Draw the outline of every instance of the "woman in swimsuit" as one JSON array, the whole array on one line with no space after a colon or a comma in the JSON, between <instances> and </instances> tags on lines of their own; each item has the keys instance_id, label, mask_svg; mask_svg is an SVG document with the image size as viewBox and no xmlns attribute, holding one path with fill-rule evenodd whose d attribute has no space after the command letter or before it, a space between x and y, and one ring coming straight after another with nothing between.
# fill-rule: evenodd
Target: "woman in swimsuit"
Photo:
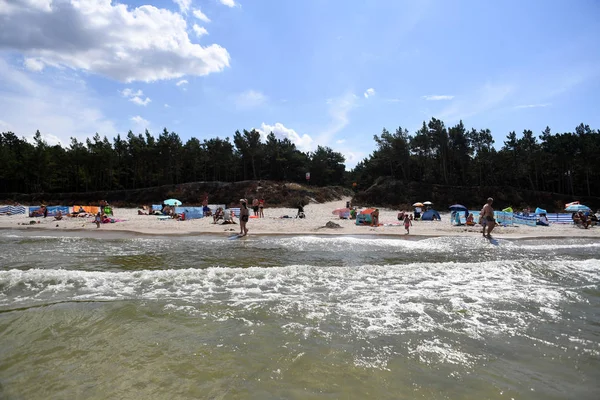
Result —
<instances>
[{"instance_id":1,"label":"woman in swimsuit","mask_svg":"<svg viewBox=\"0 0 600 400\"><path fill-rule=\"evenodd\" d=\"M247 200L245 199L240 199L240 205L241 203L240 212L240 232L239 236L243 236L247 235L248 232L247 223L249 219L249 210L247 206Z\"/></svg>"}]
</instances>

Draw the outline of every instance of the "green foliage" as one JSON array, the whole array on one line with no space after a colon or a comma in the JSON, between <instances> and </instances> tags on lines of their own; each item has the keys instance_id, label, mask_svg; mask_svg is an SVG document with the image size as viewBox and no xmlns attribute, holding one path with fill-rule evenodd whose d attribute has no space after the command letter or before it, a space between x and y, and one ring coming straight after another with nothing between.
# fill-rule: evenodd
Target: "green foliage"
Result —
<instances>
[{"instance_id":1,"label":"green foliage","mask_svg":"<svg viewBox=\"0 0 600 400\"><path fill-rule=\"evenodd\" d=\"M347 182L356 182L358 187L364 190L373 184L378 177L387 176L401 180L460 186L511 186L524 189L574 195L600 196L600 187L596 184L600 177L600 132L582 123L575 129L575 133L552 134L550 128L546 128L538 138L531 130L524 130L520 138L514 131L508 134L502 148L498 152L494 147L494 141L490 129L467 130L462 121L447 129L442 121L432 118L428 123L424 121L420 129L412 136L400 128L393 135L384 128L380 136L375 135L376 150L366 159L358 163L347 178Z\"/></svg>"},{"instance_id":2,"label":"green foliage","mask_svg":"<svg viewBox=\"0 0 600 400\"><path fill-rule=\"evenodd\" d=\"M349 189L355 182L357 191L368 189L379 177L390 177L400 180L459 186L511 186L517 188L573 195L600 196L600 156L600 132L580 123L573 132L553 134L548 126L538 137L532 130L524 130L521 135L509 131L501 149L496 151L491 131L487 129L467 129L462 122L447 128L443 121L433 118L412 135L400 126L393 133L384 128L380 135L374 135L376 150L349 172L345 171L343 155L327 147L318 146L314 152L303 153L287 138L279 139L272 132L263 138L257 130L235 131L233 140L217 138L200 140L194 137L183 143L177 133L164 129L156 139L147 131L136 135L130 130L125 137L118 135L111 141L97 134L81 143L73 137L68 147L48 146L39 130L30 142L10 132L0 133L0 192L38 193L81 192L132 189L195 182L266 180L304 183L306 171L311 173L310 185L325 186L341 185Z\"/></svg>"},{"instance_id":3,"label":"green foliage","mask_svg":"<svg viewBox=\"0 0 600 400\"><path fill-rule=\"evenodd\" d=\"M72 137L69 147L49 146L37 130L31 143L9 131L0 135L0 193L37 193L82 192L133 189L201 181L218 181L231 182L262 179L305 183L305 172L312 172L311 184L322 185L336 185L343 181L345 173L344 156L328 148L319 148L313 153L300 152L288 138L279 139L271 132L264 142L257 130L235 132L232 143L229 138L222 139L218 137L201 141L193 136L184 145L177 133L169 131L165 128L156 139L147 130L142 134L135 134L130 130L123 139L119 134L111 141L97 134L82 143Z\"/></svg>"}]
</instances>

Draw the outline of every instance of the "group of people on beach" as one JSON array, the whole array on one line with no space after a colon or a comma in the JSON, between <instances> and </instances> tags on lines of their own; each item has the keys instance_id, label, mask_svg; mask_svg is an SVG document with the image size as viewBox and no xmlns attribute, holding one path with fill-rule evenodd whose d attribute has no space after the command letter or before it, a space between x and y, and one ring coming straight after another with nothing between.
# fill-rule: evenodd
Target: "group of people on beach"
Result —
<instances>
[{"instance_id":1,"label":"group of people on beach","mask_svg":"<svg viewBox=\"0 0 600 400\"><path fill-rule=\"evenodd\" d=\"M265 199L261 197L260 199L254 197L251 206L246 198L242 198L239 200L240 206L239 220L240 222L240 232L238 236L242 237L247 235L249 230L247 224L250 218L250 207L252 207L253 214L255 218L264 218Z\"/></svg>"},{"instance_id":2,"label":"group of people on beach","mask_svg":"<svg viewBox=\"0 0 600 400\"><path fill-rule=\"evenodd\" d=\"M250 211L247 199L243 198L239 200L240 208L239 217L240 233L237 235L240 237L246 236L249 230L247 226L250 216ZM235 213L230 209L224 209L220 206L213 215L213 223L218 223L216 222L222 219L224 224L235 223L233 220ZM262 215L264 206L264 200L262 200L262 206L259 211Z\"/></svg>"},{"instance_id":3,"label":"group of people on beach","mask_svg":"<svg viewBox=\"0 0 600 400\"><path fill-rule=\"evenodd\" d=\"M587 229L591 226L600 224L599 223L598 215L590 213L587 216L583 211L579 211L572 214L573 221L576 226L580 226ZM597 214L600 214L598 211Z\"/></svg>"},{"instance_id":4,"label":"group of people on beach","mask_svg":"<svg viewBox=\"0 0 600 400\"><path fill-rule=\"evenodd\" d=\"M239 217L240 232L238 236L243 237L249 233L248 224L249 218L264 218L265 199L256 197L251 203L245 198L239 199L240 208ZM75 207L71 213L65 214L69 217L88 216L94 216L94 222L99 229L101 223L117 222L109 217L109 212L112 217L112 210L105 201L101 201L99 207L94 209L91 214L87 211L89 207ZM495 212L493 206L494 199L490 196L481 209L478 222L483 227L481 232L484 237L491 238L491 234L498 223L495 218ZM599 224L597 214L580 212L572 214L574 225L586 228ZM213 224L222 219L224 224L235 224L234 218L237 212L230 208L217 207L213 215ZM161 210L152 211L151 206L138 211L138 214L147 215L157 214L164 216L170 216L177 219L184 218L177 215L173 206L169 206L163 203ZM410 229L413 225L413 213L401 211L398 215L398 219L404 227L408 236ZM31 217L39 216L48 217L48 208L44 204L30 213ZM379 209L371 209L369 225L374 226L379 226ZM466 224L472 226L476 224L472 214L465 210L466 218ZM536 224L546 226L550 225L545 214L541 214ZM351 204L347 201L346 205L353 214L351 219L356 218L357 208L351 208ZM60 211L53 210L57 214L51 214L57 220L61 220L65 215ZM304 207L299 205L297 218L304 218ZM207 196L203 202L204 207L209 208ZM252 208L253 216L251 217L250 210ZM93 212L100 210L95 214Z\"/></svg>"}]
</instances>

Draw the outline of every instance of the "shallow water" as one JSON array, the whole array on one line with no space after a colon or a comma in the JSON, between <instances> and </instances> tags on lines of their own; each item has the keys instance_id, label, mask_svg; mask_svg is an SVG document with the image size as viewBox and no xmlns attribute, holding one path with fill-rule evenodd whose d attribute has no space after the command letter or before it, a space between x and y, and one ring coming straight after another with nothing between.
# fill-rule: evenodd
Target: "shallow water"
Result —
<instances>
[{"instance_id":1,"label":"shallow water","mask_svg":"<svg viewBox=\"0 0 600 400\"><path fill-rule=\"evenodd\" d=\"M570 239L490 242L482 238L434 238L419 240L367 237L249 237L233 241L220 236L153 237L124 234L98 237L75 234L58 237L29 231L0 231L0 398L17 399L77 398L162 399L360 399L463 399L597 399L600 388L600 242Z\"/></svg>"}]
</instances>

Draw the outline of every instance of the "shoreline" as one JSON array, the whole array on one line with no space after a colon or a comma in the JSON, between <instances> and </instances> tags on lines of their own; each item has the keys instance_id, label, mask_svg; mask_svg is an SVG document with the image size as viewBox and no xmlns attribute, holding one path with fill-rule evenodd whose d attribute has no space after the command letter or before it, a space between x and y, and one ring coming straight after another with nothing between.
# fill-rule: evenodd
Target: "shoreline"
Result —
<instances>
[{"instance_id":1,"label":"shoreline","mask_svg":"<svg viewBox=\"0 0 600 400\"><path fill-rule=\"evenodd\" d=\"M314 236L325 237L340 236L390 238L412 240L439 237L481 237L481 226L477 225L472 227L450 225L450 212L440 212L442 221L413 221L409 236L405 234L405 229L396 218L398 210L380 209L380 222L384 224L376 227L356 225L354 220L340 219L331 212L338 208L343 208L349 199L345 198L337 201L322 203L311 203L305 207L306 218L302 219L294 218L297 210L288 208L265 208L265 218L251 218L248 223L249 237L280 236ZM239 219L235 219L238 223L229 225L214 224L211 217L182 221L170 220L159 220L156 216L138 215L138 210L133 208L114 208L114 215L120 222L103 224L97 229L91 217L81 218L64 217L59 222L52 218L31 218L24 214L5 216L0 216L0 233L10 229L25 232L42 232L50 234L79 233L101 237L111 233L117 236L124 237L132 235L174 237L230 236L239 232ZM552 224L548 227L519 225L507 226L497 226L491 235L495 239L525 240L530 239L600 239L600 227L580 228L570 224ZM335 222L341 228L325 228L327 222ZM30 224L32 220L40 223Z\"/></svg>"},{"instance_id":2,"label":"shoreline","mask_svg":"<svg viewBox=\"0 0 600 400\"><path fill-rule=\"evenodd\" d=\"M94 229L72 228L66 229L36 226L0 226L0 232L15 231L35 233L41 233L49 237L58 237L67 235L71 233L77 234L86 233L79 237L104 237L108 236L125 237L145 236L150 237L171 237L175 238L208 236L215 237L225 237L234 236L235 231L225 231L221 232L211 231L187 231L183 232L138 230L132 229L106 229L98 228ZM338 236L345 237L389 239L412 240L418 240L432 238L484 238L480 233L462 234L458 232L450 234L446 233L421 233L411 234L384 232L380 233L374 232L342 232L338 229L323 228L322 230L311 232L301 231L281 232L265 231L248 233L247 237L294 237L308 236L329 237ZM492 239L519 240L578 239L599 239L600 235L529 235L497 234L492 235Z\"/></svg>"}]
</instances>

